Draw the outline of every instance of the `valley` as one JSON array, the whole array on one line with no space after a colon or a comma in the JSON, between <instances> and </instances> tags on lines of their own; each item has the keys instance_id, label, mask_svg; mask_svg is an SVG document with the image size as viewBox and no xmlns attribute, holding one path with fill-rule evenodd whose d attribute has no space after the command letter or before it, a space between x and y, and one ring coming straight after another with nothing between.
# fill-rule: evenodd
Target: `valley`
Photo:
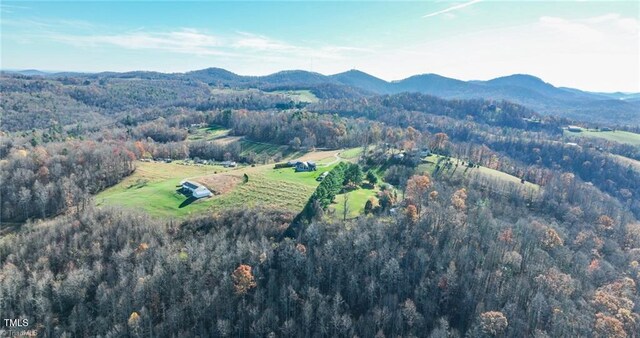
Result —
<instances>
[{"instance_id":1,"label":"valley","mask_svg":"<svg viewBox=\"0 0 640 338\"><path fill-rule=\"evenodd\" d=\"M117 73L62 75L1 75L3 125L0 134L0 295L13 317L28 313L46 337L65 331L75 336L219 336L384 336L511 337L525 336L558 337L606 336L631 337L637 331L640 276L640 143L630 101L601 110L599 105L618 97L554 87L529 76L511 76L488 81L460 81L427 74L391 83L354 71L329 76L301 71L287 71L267 76L243 77L217 68L185 73ZM571 104L575 112L552 113Z\"/></svg>"},{"instance_id":2,"label":"valley","mask_svg":"<svg viewBox=\"0 0 640 338\"><path fill-rule=\"evenodd\" d=\"M199 338L374 338L640 338L640 1L209 1L64 1L0 0L0 315L0 337Z\"/></svg>"}]
</instances>

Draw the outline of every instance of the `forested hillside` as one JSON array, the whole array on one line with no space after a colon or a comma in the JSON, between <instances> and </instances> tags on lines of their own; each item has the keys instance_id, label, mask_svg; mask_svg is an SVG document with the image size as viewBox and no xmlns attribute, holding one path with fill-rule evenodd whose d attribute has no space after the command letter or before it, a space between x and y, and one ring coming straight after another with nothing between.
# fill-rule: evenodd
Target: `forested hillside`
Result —
<instances>
[{"instance_id":1,"label":"forested hillside","mask_svg":"<svg viewBox=\"0 0 640 338\"><path fill-rule=\"evenodd\" d=\"M567 137L567 126L574 123L602 133L602 125L542 114L536 108L499 99L447 99L419 93L371 93L386 87L379 80L357 72L330 77L302 72L285 72L262 78L243 77L216 68L183 74L137 72L40 76L5 75L1 77L0 181L0 309L7 318L29 318L29 327L41 336L226 337L268 336L348 337L637 337L640 330L640 169L640 147L621 138ZM185 193L184 182L190 179L211 189L212 195L199 200ZM606 132L636 136L638 124L628 123ZM494 86L508 86L522 78L495 79ZM540 90L551 96L557 88L544 85ZM128 195L133 201L107 202ZM355 83L365 83L371 88L358 89Z\"/></svg>"},{"instance_id":2,"label":"forested hillside","mask_svg":"<svg viewBox=\"0 0 640 338\"><path fill-rule=\"evenodd\" d=\"M543 114L612 125L633 123L637 125L640 121L640 106L636 99L637 94L607 93L593 93L571 88L558 88L532 75L518 74L496 78L486 81L463 81L434 74L415 75L401 80L388 82L357 70L353 70L328 76L317 73L304 71L284 71L265 76L243 76L218 68L210 68L186 73L167 74L152 72L107 73L87 74L53 74L41 73L47 78L62 78L77 77L86 83L102 79L112 79L125 80L140 79L165 86L175 86L185 82L191 85L202 83L212 86L236 88L258 88L266 91L300 89L310 89L320 98L332 99L359 97L370 97L374 95L406 93L421 93L449 99L479 99L506 100L527 106ZM176 94L167 92L169 98Z\"/></svg>"},{"instance_id":3,"label":"forested hillside","mask_svg":"<svg viewBox=\"0 0 640 338\"><path fill-rule=\"evenodd\" d=\"M87 209L73 216L30 226L28 232L3 238L0 254L3 263L2 296L9 315L29 315L45 334L149 336L165 334L231 336L279 334L289 336L415 335L446 336L514 336L518 335L632 337L637 331L638 273L637 248L640 244L640 225L622 212L618 203L588 200L589 189L580 196L546 197L532 210L516 199L491 197L475 189L462 188L461 182L434 183L422 192L430 196L419 216L403 213L393 217L363 218L348 225L321 221L310 223L297 239L276 240L283 229L276 213L252 210L193 220L180 224L166 224L123 211ZM568 191L575 182L559 180L548 188ZM558 206L568 212L564 218L553 217ZM575 210L587 205L593 206L579 213Z\"/></svg>"}]
</instances>

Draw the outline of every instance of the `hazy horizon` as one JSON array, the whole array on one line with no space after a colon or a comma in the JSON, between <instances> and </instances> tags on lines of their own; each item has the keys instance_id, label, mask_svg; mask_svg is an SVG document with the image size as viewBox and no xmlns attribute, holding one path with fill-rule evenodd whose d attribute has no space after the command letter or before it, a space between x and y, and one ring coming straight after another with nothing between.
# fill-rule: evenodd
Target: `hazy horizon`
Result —
<instances>
[{"instance_id":1,"label":"hazy horizon","mask_svg":"<svg viewBox=\"0 0 640 338\"><path fill-rule=\"evenodd\" d=\"M288 2L114 2L49 2L7 1L0 6L2 35L2 68L90 72L111 71L140 71L182 72L213 67L221 68L243 75L266 75L282 70L296 69L331 74L357 69L388 81L398 80L414 75L431 73L462 80L485 80L513 74L530 74L558 87L568 87L597 92L640 92L640 3L627 1L497 2L475 0L459 2L351 2L343 3L310 1Z\"/></svg>"},{"instance_id":2,"label":"hazy horizon","mask_svg":"<svg viewBox=\"0 0 640 338\"><path fill-rule=\"evenodd\" d=\"M173 72L167 72L150 70L138 69L119 71L108 70L98 71L57 70L47 70L31 68L29 69L0 69L0 71L13 72L37 71L49 74L64 73L92 74L107 73L148 72L153 72L167 74L183 74L191 72L214 68L226 70L240 76L267 76L281 72L292 71L299 71L314 72L310 70L298 69L284 69L262 74L245 74L221 67L212 66L210 67ZM473 78L468 80L455 78L441 74L433 73L414 74L407 77L396 79L386 79L358 69L349 69L333 73L329 73L313 72L325 76L335 75L355 70L365 73L390 83L404 80L410 77L424 75L436 75L456 80L460 80L468 82L473 81L487 81L498 78L519 75L523 75L536 77L544 82L552 85L557 88L568 88L581 90L586 92L601 93L612 93L635 94L640 94L640 91L592 91L578 87L573 87L559 86L544 79L534 74L515 73L482 79Z\"/></svg>"}]
</instances>

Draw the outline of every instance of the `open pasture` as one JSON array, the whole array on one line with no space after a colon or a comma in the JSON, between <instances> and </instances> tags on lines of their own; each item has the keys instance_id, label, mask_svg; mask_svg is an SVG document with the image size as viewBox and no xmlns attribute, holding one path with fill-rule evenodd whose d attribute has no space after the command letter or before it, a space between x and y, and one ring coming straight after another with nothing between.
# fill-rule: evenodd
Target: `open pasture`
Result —
<instances>
[{"instance_id":1,"label":"open pasture","mask_svg":"<svg viewBox=\"0 0 640 338\"><path fill-rule=\"evenodd\" d=\"M317 171L295 173L293 168L274 169L274 164L241 167L230 169L219 166L198 165L185 165L178 162L169 163L159 162L138 162L136 171L120 183L98 194L96 200L98 205L114 205L145 210L155 217L184 217L231 208L248 207L271 207L296 213L301 210L319 183L316 179L322 172L329 170L338 163L337 151L308 152L295 159L314 160L319 163ZM192 201L178 191L180 182L185 179L190 179L205 185L214 193L213 197ZM277 146L253 143L256 150L267 151ZM246 173L248 181L244 182Z\"/></svg>"},{"instance_id":2,"label":"open pasture","mask_svg":"<svg viewBox=\"0 0 640 338\"><path fill-rule=\"evenodd\" d=\"M570 132L566 130L564 131L564 135L570 137L584 137L599 138L611 141L625 144L629 144L635 146L640 146L640 134L633 133L625 131L599 131L591 129L585 129L581 132Z\"/></svg>"},{"instance_id":3,"label":"open pasture","mask_svg":"<svg viewBox=\"0 0 640 338\"><path fill-rule=\"evenodd\" d=\"M469 168L460 161L458 168L455 168L455 163L459 160L455 158L449 158L453 165L447 169L444 165L444 156L433 154L425 158L425 163L418 166L418 171L426 172L432 175L461 175L468 176L474 174L499 181L521 185L521 179L512 175L505 173L501 171L482 166L473 168ZM527 181L522 185L526 188L538 190L539 186L535 184ZM436 166L440 161L440 169L436 174Z\"/></svg>"}]
</instances>

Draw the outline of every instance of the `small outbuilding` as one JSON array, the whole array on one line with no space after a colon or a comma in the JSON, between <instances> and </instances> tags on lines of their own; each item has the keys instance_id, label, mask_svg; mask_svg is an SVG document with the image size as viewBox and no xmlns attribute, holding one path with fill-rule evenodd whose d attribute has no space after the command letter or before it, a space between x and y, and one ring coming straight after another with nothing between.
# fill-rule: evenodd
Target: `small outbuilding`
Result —
<instances>
[{"instance_id":1,"label":"small outbuilding","mask_svg":"<svg viewBox=\"0 0 640 338\"><path fill-rule=\"evenodd\" d=\"M320 181L324 180L329 173L330 172L326 171L324 172L316 178L316 181Z\"/></svg>"},{"instance_id":2,"label":"small outbuilding","mask_svg":"<svg viewBox=\"0 0 640 338\"><path fill-rule=\"evenodd\" d=\"M298 172L316 171L317 169L315 162L309 161L300 161L296 163L295 167L295 171Z\"/></svg>"},{"instance_id":3,"label":"small outbuilding","mask_svg":"<svg viewBox=\"0 0 640 338\"><path fill-rule=\"evenodd\" d=\"M419 154L421 158L422 157L426 157L431 155L431 152L429 148L424 148L422 149L421 149Z\"/></svg>"},{"instance_id":4,"label":"small outbuilding","mask_svg":"<svg viewBox=\"0 0 640 338\"><path fill-rule=\"evenodd\" d=\"M566 145L571 147L580 148L582 147L578 144L574 142L567 142Z\"/></svg>"},{"instance_id":5,"label":"small outbuilding","mask_svg":"<svg viewBox=\"0 0 640 338\"><path fill-rule=\"evenodd\" d=\"M404 160L405 156L405 154L403 153L393 154L393 159L396 160L400 161Z\"/></svg>"},{"instance_id":6,"label":"small outbuilding","mask_svg":"<svg viewBox=\"0 0 640 338\"><path fill-rule=\"evenodd\" d=\"M567 127L567 130L571 132L582 132L583 130L583 128L578 126L571 125Z\"/></svg>"},{"instance_id":7,"label":"small outbuilding","mask_svg":"<svg viewBox=\"0 0 640 338\"><path fill-rule=\"evenodd\" d=\"M234 161L225 161L221 162L221 165L226 168L233 168L237 167L237 163Z\"/></svg>"}]
</instances>

